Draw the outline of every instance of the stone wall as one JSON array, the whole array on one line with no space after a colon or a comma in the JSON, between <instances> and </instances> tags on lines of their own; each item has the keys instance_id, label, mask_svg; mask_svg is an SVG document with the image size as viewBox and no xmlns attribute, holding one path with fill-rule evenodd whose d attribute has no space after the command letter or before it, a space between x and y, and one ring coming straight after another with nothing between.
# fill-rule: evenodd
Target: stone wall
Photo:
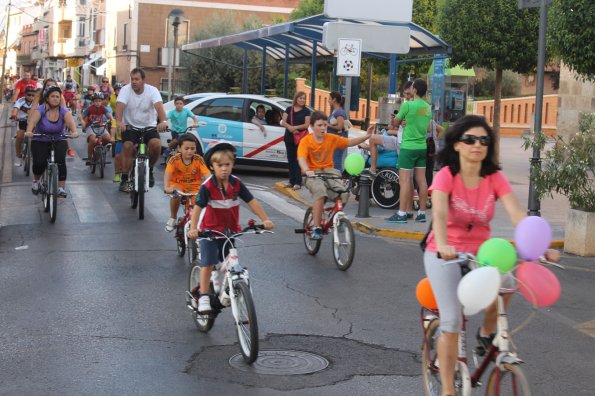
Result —
<instances>
[{"instance_id":1,"label":"stone wall","mask_svg":"<svg viewBox=\"0 0 595 396\"><path fill-rule=\"evenodd\" d=\"M565 137L572 135L578 131L578 123L579 113L584 112L595 112L595 83L583 82L576 79L576 74L572 72L563 64L560 73L560 83L558 107L557 127L558 135Z\"/></svg>"}]
</instances>

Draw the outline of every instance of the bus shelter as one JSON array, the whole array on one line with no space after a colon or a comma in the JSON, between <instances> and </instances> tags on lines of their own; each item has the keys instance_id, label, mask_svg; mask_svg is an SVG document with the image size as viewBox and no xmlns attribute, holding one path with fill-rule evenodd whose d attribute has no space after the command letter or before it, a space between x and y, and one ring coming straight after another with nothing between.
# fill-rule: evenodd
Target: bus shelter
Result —
<instances>
[{"instance_id":1,"label":"bus shelter","mask_svg":"<svg viewBox=\"0 0 595 396\"><path fill-rule=\"evenodd\" d=\"M316 76L316 68L319 58L334 57L335 53L322 45L324 24L328 22L337 22L337 18L329 18L321 14L297 20L234 34L197 41L182 46L183 51L191 54L197 50L229 45L234 45L244 50L242 92L247 94L248 58L248 51L258 51L262 54L261 81L260 93L265 94L266 69L267 57L284 62L284 97L288 95L288 83L289 63L311 63L311 71L312 91L310 96L312 102L315 96ZM424 28L413 23L397 23L375 22L344 19L340 21L356 24L395 26L408 27L410 32L410 51L405 55L418 57L414 59L405 59L399 60L397 54L393 54L362 51L362 57L381 59L390 62L389 85L390 94L396 94L397 69L399 63L432 60L437 55L447 56L450 52L450 47L441 39ZM379 37L378 40L390 40L392 37Z\"/></svg>"}]
</instances>

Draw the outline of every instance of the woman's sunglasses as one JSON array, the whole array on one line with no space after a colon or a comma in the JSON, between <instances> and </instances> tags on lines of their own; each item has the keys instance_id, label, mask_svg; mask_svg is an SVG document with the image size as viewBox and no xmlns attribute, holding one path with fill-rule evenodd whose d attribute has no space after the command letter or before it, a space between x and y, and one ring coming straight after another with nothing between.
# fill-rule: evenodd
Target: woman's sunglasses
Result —
<instances>
[{"instance_id":1,"label":"woman's sunglasses","mask_svg":"<svg viewBox=\"0 0 595 396\"><path fill-rule=\"evenodd\" d=\"M109 83L109 81L108 80L104 80L101 82L105 83Z\"/></svg>"},{"instance_id":2,"label":"woman's sunglasses","mask_svg":"<svg viewBox=\"0 0 595 396\"><path fill-rule=\"evenodd\" d=\"M474 145L478 140L482 146L487 146L489 145L491 140L489 136L482 136L468 135L464 135L458 140L468 145Z\"/></svg>"}]
</instances>

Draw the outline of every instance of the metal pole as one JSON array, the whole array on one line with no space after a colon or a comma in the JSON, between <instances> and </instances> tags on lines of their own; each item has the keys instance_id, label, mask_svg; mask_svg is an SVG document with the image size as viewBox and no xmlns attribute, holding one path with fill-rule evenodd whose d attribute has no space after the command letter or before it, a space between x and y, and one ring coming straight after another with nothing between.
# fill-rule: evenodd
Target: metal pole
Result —
<instances>
[{"instance_id":1,"label":"metal pole","mask_svg":"<svg viewBox=\"0 0 595 396\"><path fill-rule=\"evenodd\" d=\"M352 87L352 77L350 76L346 76L345 79L345 95L344 100L345 98L344 104L344 108L347 113L349 119L350 117L351 93Z\"/></svg>"},{"instance_id":2,"label":"metal pole","mask_svg":"<svg viewBox=\"0 0 595 396\"><path fill-rule=\"evenodd\" d=\"M172 70L173 68L171 82L172 80L172 87L170 93L171 95L175 94L176 90L176 56L178 36L178 29L181 22L180 23L180 18L176 16L173 23L174 33L173 57L173 62L172 66Z\"/></svg>"},{"instance_id":3,"label":"metal pole","mask_svg":"<svg viewBox=\"0 0 595 396\"><path fill-rule=\"evenodd\" d=\"M264 46L262 52L262 62L261 77L261 81L260 94L263 95L265 94L266 86L266 58L267 50L266 46Z\"/></svg>"},{"instance_id":4,"label":"metal pole","mask_svg":"<svg viewBox=\"0 0 595 396\"><path fill-rule=\"evenodd\" d=\"M242 93L247 95L248 91L248 50L244 48L243 61L243 67L242 88Z\"/></svg>"},{"instance_id":5,"label":"metal pole","mask_svg":"<svg viewBox=\"0 0 595 396\"><path fill-rule=\"evenodd\" d=\"M396 90L397 70L397 58L396 54L390 54L390 60L389 81L389 94L393 94L392 95L396 94Z\"/></svg>"},{"instance_id":6,"label":"metal pole","mask_svg":"<svg viewBox=\"0 0 595 396\"><path fill-rule=\"evenodd\" d=\"M172 57L173 59L173 53L171 45L171 42L168 42L168 51L171 53L168 53L168 64L169 62L168 69L168 100L169 102L172 98L172 86L173 62Z\"/></svg>"},{"instance_id":7,"label":"metal pole","mask_svg":"<svg viewBox=\"0 0 595 396\"><path fill-rule=\"evenodd\" d=\"M288 83L289 63L289 44L285 44L285 49L284 70L284 78L283 97L287 98L288 96Z\"/></svg>"},{"instance_id":8,"label":"metal pole","mask_svg":"<svg viewBox=\"0 0 595 396\"><path fill-rule=\"evenodd\" d=\"M315 106L316 81L316 73L317 51L317 41L313 41L313 49L311 63L311 87L310 102L310 106L314 108Z\"/></svg>"},{"instance_id":9,"label":"metal pole","mask_svg":"<svg viewBox=\"0 0 595 396\"><path fill-rule=\"evenodd\" d=\"M0 95L4 96L5 80L6 66L6 62L8 42L8 38L10 23L10 16L11 0L9 0L6 10L6 16L7 18L5 36L5 44L3 56L2 68L2 72L0 75L2 79L0 86ZM0 96L0 102L2 100Z\"/></svg>"},{"instance_id":10,"label":"metal pole","mask_svg":"<svg viewBox=\"0 0 595 396\"><path fill-rule=\"evenodd\" d=\"M368 86L367 93L366 110L366 114L364 127L367 131L368 127L369 129L371 117L370 111L371 113L371 100L372 84L372 80L373 66L372 62L368 62Z\"/></svg>"},{"instance_id":11,"label":"metal pole","mask_svg":"<svg viewBox=\"0 0 595 396\"><path fill-rule=\"evenodd\" d=\"M547 4L546 0L541 0L540 11L540 21L539 30L538 51L537 70L536 93L535 118L534 124L535 136L536 140L542 132L542 114L544 86L544 75L546 43L547 15ZM528 210L528 215L540 216L540 203L533 182L531 178L529 187ZM540 151L539 147L533 146L533 155L530 161L530 172L532 178L541 166Z\"/></svg>"}]
</instances>

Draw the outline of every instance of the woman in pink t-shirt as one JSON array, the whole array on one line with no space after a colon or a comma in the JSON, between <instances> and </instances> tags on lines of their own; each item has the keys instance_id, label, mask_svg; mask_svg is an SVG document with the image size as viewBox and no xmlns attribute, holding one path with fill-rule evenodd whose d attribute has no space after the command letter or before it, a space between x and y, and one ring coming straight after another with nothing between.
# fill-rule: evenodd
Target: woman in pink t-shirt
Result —
<instances>
[{"instance_id":1,"label":"woman in pink t-shirt","mask_svg":"<svg viewBox=\"0 0 595 396\"><path fill-rule=\"evenodd\" d=\"M454 382L454 374L458 349L458 333L461 329L462 315L461 305L457 297L457 287L462 275L458 265L443 265L444 261L455 259L457 252L476 253L480 245L490 237L490 222L493 217L495 202L500 199L514 226L526 216L511 188L510 184L498 165L494 157L495 150L494 133L483 116L468 115L455 122L447 131L444 148L438 153L438 162L444 166L436 175L430 189L433 205L432 231L428 238L424 261L425 270L435 295L440 313L440 327L442 332L437 347L443 395L455 395ZM491 307L486 310L484 322L478 332L479 347L489 346L496 323L496 314L495 307ZM550 249L545 253L549 260L555 261L559 260L559 252Z\"/></svg>"}]
</instances>

